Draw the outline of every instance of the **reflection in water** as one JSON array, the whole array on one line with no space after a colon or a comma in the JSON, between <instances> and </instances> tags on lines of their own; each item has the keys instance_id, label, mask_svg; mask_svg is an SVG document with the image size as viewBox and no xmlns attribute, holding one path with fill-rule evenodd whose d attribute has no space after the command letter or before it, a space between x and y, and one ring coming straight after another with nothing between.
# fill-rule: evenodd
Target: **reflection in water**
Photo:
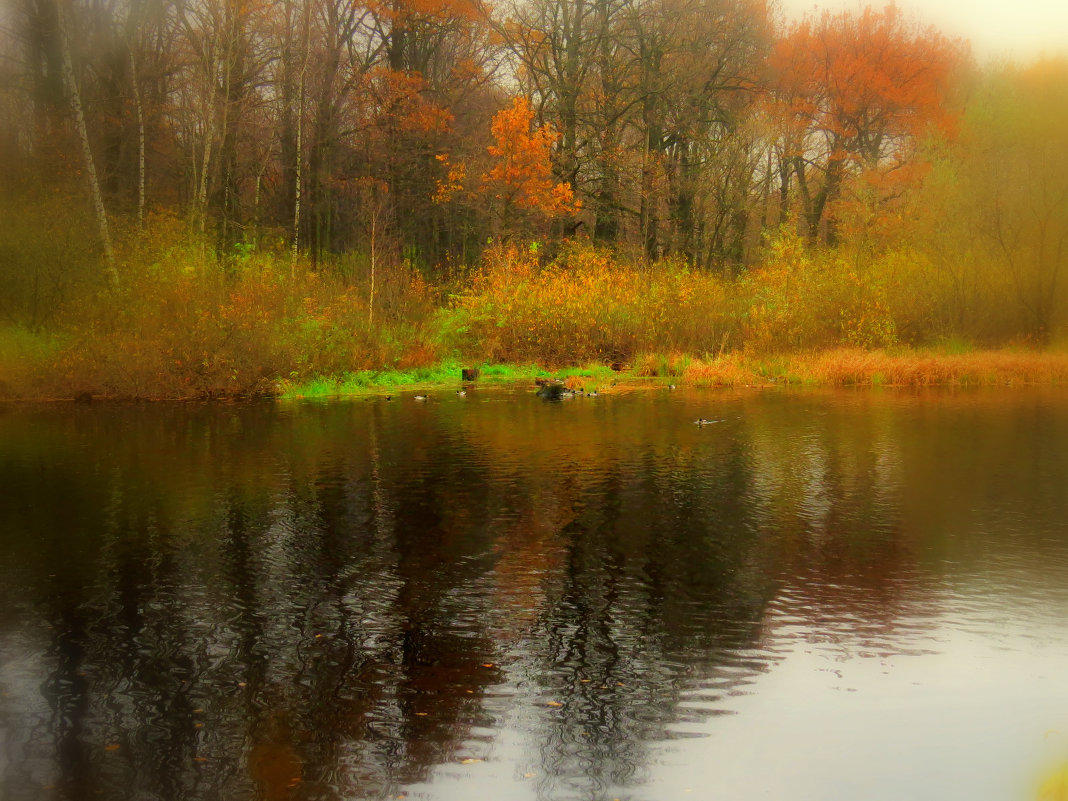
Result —
<instances>
[{"instance_id":1,"label":"reflection in water","mask_svg":"<svg viewBox=\"0 0 1068 801\"><path fill-rule=\"evenodd\" d=\"M821 698L815 715L844 721L864 706L841 705L843 697L920 699L925 672L903 689L892 683L920 664L947 671L955 659L1008 653L1068 668L1068 493L1068 417L1062 394L1035 392L1015 394L645 394L546 404L500 392L472 393L464 403L121 407L11 410L0 415L0 794L6 799L335 799L504 797L549 799L662 798L698 781L724 798L746 798L770 787L755 756L792 734L777 763L797 767L789 790L795 798L848 798L882 763L826 767L824 750L790 727L794 715ZM930 774L864 797L920 797L938 781ZM915 709L917 749L925 749L923 708L942 708L929 698ZM722 426L693 427L698 415L724 419ZM1068 712L1063 692L1049 707Z\"/></svg>"}]
</instances>

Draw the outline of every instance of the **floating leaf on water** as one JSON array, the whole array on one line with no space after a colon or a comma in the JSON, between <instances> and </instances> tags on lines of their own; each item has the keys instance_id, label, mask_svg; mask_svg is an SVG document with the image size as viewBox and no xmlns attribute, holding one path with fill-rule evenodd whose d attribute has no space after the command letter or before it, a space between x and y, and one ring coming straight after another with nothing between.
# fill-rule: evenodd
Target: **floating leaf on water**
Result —
<instances>
[{"instance_id":1,"label":"floating leaf on water","mask_svg":"<svg viewBox=\"0 0 1068 801\"><path fill-rule=\"evenodd\" d=\"M467 765L470 764L474 764L483 762L485 760L478 758L465 758L461 760L461 764Z\"/></svg>"},{"instance_id":2,"label":"floating leaf on water","mask_svg":"<svg viewBox=\"0 0 1068 801\"><path fill-rule=\"evenodd\" d=\"M114 744L109 744L105 747L105 751L112 752L120 749L120 745L116 743L112 743Z\"/></svg>"},{"instance_id":3,"label":"floating leaf on water","mask_svg":"<svg viewBox=\"0 0 1068 801\"><path fill-rule=\"evenodd\" d=\"M560 702L554 701L548 701L550 702L546 702L546 705L550 707L561 707L564 705Z\"/></svg>"}]
</instances>

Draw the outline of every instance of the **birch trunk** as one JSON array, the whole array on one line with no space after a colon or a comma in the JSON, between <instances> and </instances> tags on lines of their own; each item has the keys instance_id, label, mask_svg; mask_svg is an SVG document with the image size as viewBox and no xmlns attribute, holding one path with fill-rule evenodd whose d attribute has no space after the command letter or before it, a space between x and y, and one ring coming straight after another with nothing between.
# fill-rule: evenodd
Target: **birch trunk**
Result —
<instances>
[{"instance_id":1,"label":"birch trunk","mask_svg":"<svg viewBox=\"0 0 1068 801\"><path fill-rule=\"evenodd\" d=\"M303 118L305 94L305 82L309 53L310 24L309 17L309 0L304 0L303 10L304 36L302 63L298 81L298 94L296 128L296 144L293 233L291 247L291 277L295 274L299 248L299 237L301 217L302 183L303 139Z\"/></svg>"},{"instance_id":2,"label":"birch trunk","mask_svg":"<svg viewBox=\"0 0 1068 801\"><path fill-rule=\"evenodd\" d=\"M373 328L375 293L376 263L377 249L377 234L378 208L372 208L370 236L370 283L368 307L368 329Z\"/></svg>"},{"instance_id":3,"label":"birch trunk","mask_svg":"<svg viewBox=\"0 0 1068 801\"><path fill-rule=\"evenodd\" d=\"M118 275L107 216L104 206L101 192L74 70L67 23L63 0L59 0L56 4L58 30L62 52L64 77L69 94L82 147L84 160L100 236L107 264L106 273L113 287L118 287Z\"/></svg>"},{"instance_id":4,"label":"birch trunk","mask_svg":"<svg viewBox=\"0 0 1068 801\"><path fill-rule=\"evenodd\" d=\"M144 116L140 90L138 83L137 65L132 42L130 43L129 56L131 75L131 79L138 126L138 209L137 216L139 229L143 229L146 194L145 160L146 140Z\"/></svg>"},{"instance_id":5,"label":"birch trunk","mask_svg":"<svg viewBox=\"0 0 1068 801\"><path fill-rule=\"evenodd\" d=\"M215 46L213 42L210 53L206 72L210 87L204 117L204 145L196 205L197 209L199 233L203 236L206 229L207 194L207 182L214 136L215 96L216 92L215 59Z\"/></svg>"}]
</instances>

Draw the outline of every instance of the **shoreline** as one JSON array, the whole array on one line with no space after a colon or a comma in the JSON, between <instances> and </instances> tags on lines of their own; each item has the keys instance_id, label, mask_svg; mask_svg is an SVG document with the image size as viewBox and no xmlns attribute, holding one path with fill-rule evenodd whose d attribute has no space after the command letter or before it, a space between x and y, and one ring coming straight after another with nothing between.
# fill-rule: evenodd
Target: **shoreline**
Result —
<instances>
[{"instance_id":1,"label":"shoreline","mask_svg":"<svg viewBox=\"0 0 1068 801\"><path fill-rule=\"evenodd\" d=\"M570 387L605 393L669 386L720 388L824 387L1024 387L1068 384L1068 351L985 350L951 353L932 349L892 350L837 349L810 353L768 355L728 354L704 359L680 354L644 354L623 365L594 364L551 367L535 364L481 364L451 360L411 370L382 369L316 378L308 381L272 380L250 392L160 395L155 397L109 394L105 391L81 388L66 395L3 397L4 404L160 402L250 402L267 399L290 400L375 396L462 388L461 367L478 367L481 376L471 386L534 385L536 379L562 381Z\"/></svg>"},{"instance_id":2,"label":"shoreline","mask_svg":"<svg viewBox=\"0 0 1068 801\"><path fill-rule=\"evenodd\" d=\"M643 355L620 370L601 364L562 367L554 370L538 366L493 365L479 367L485 372L474 385L534 384L536 379L558 379L570 387L607 393L664 386L724 388L819 387L979 387L1048 386L1068 384L1068 352L1053 351L989 350L955 354L924 350L886 352L854 349L837 349L815 353L757 357L743 354L728 354L707 360L681 355ZM354 397L463 386L457 365L452 380L398 382L392 381L375 382L373 375L354 382L347 377L321 378L312 382L284 384L279 398Z\"/></svg>"}]
</instances>

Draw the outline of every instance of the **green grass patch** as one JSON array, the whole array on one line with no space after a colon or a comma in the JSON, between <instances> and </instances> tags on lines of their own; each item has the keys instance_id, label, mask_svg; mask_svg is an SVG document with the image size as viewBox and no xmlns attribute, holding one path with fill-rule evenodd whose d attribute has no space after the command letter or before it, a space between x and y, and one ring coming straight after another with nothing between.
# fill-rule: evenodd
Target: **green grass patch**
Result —
<instances>
[{"instance_id":1,"label":"green grass patch","mask_svg":"<svg viewBox=\"0 0 1068 801\"><path fill-rule=\"evenodd\" d=\"M461 365L455 362L447 361L440 364L403 370L392 369L356 371L333 377L323 376L302 382L281 382L280 398L313 398L354 395L384 391L391 389L442 385L459 383Z\"/></svg>"},{"instance_id":2,"label":"green grass patch","mask_svg":"<svg viewBox=\"0 0 1068 801\"><path fill-rule=\"evenodd\" d=\"M435 365L405 370L388 369L351 372L336 377L322 376L304 382L287 381L280 382L279 397L289 399L334 397L385 393L393 390L457 386L461 384L461 363L449 360ZM477 385L487 386L534 382L534 378L582 379L586 389L590 390L607 385L613 381L629 377L624 373L616 373L608 365L596 364L566 367L554 370L538 365L492 364L477 366L480 372Z\"/></svg>"},{"instance_id":3,"label":"green grass patch","mask_svg":"<svg viewBox=\"0 0 1068 801\"><path fill-rule=\"evenodd\" d=\"M529 380L535 377L549 377L552 373L548 369L537 365L492 364L477 366L480 371L479 382L501 384Z\"/></svg>"}]
</instances>

